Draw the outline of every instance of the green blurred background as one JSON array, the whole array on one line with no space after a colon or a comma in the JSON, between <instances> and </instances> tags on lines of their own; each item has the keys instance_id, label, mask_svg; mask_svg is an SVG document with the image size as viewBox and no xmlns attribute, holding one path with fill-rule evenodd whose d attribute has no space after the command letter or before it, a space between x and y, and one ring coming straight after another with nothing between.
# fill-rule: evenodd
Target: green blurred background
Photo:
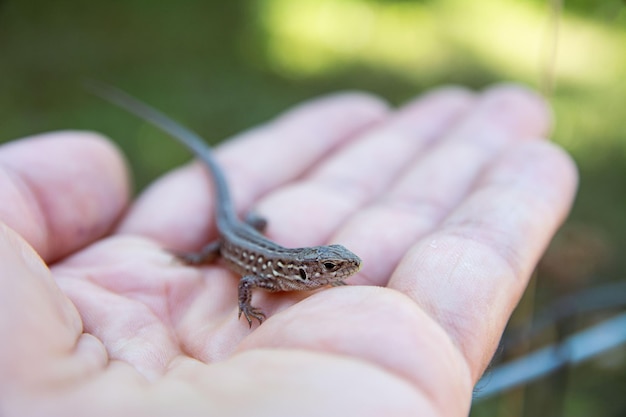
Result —
<instances>
[{"instance_id":1,"label":"green blurred background","mask_svg":"<svg viewBox=\"0 0 626 417\"><path fill-rule=\"evenodd\" d=\"M103 132L117 142L129 157L138 190L164 171L188 159L188 153L150 127L85 93L80 82L86 78L105 81L124 89L159 108L215 142L272 117L295 103L328 92L349 89L369 90L397 105L433 86L454 83L478 89L495 82L516 81L541 89L554 80L554 88L548 94L557 119L553 139L574 155L581 173L580 191L571 217L549 250L513 322L529 321L534 311L560 295L624 278L626 257L619 255L626 243L626 7L622 0L566 2L560 14L557 2L534 0L271 0L154 2L146 0L87 2L75 0L40 1L0 0L0 142L54 129L85 129ZM474 407L473 416L626 415L625 349L570 370L558 393L549 379ZM559 32L554 62L551 53L556 28ZM595 318L576 319L574 329Z\"/></svg>"}]
</instances>

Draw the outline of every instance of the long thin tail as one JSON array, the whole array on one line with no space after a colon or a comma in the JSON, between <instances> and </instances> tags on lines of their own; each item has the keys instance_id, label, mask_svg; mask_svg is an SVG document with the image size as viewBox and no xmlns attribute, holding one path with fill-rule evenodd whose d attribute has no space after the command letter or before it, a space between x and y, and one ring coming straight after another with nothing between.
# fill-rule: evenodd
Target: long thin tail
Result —
<instances>
[{"instance_id":1,"label":"long thin tail","mask_svg":"<svg viewBox=\"0 0 626 417\"><path fill-rule=\"evenodd\" d=\"M176 122L161 112L117 88L100 82L89 81L84 84L88 90L97 96L128 111L141 119L145 120L167 133L176 140L184 145L206 164L211 172L216 188L216 194L220 204L217 204L218 210L218 218L226 219L231 217L234 213L230 196L225 179L219 166L213 157L210 148L200 136Z\"/></svg>"}]
</instances>

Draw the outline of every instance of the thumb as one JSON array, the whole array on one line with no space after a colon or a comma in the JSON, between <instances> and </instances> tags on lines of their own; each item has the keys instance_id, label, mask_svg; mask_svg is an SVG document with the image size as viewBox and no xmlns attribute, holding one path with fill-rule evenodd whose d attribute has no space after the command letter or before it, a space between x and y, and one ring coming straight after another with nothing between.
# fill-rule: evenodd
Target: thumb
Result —
<instances>
[{"instance_id":1,"label":"thumb","mask_svg":"<svg viewBox=\"0 0 626 417\"><path fill-rule=\"evenodd\" d=\"M86 361L68 360L82 355L76 353L84 352L85 338L82 334L82 325L79 315L72 304L61 291L54 281L50 271L39 256L20 236L7 226L0 222L0 342L0 395L5 407L10 400L15 398L14 391L62 380L67 382L72 373L75 376L84 371ZM94 346L93 339L88 337L90 345Z\"/></svg>"}]
</instances>

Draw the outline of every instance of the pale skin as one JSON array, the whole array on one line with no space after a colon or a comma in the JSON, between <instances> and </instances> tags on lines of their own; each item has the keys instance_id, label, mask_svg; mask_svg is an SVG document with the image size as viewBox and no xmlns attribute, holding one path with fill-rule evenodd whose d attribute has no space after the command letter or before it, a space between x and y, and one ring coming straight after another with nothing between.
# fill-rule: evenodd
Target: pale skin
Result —
<instances>
[{"instance_id":1,"label":"pale skin","mask_svg":"<svg viewBox=\"0 0 626 417\"><path fill-rule=\"evenodd\" d=\"M534 94L519 87L500 86L475 94L459 88L437 89L394 111L377 98L360 93L336 94L306 103L218 147L216 154L227 176L238 208L243 213L251 208L268 219L267 235L282 245L296 247L338 242L363 258L363 269L344 286L307 293L254 293L254 300L269 316L260 327L237 319L237 277L219 265L196 268L176 263L165 249L194 250L215 237L211 183L201 166L194 163L165 175L131 202L128 177L120 152L101 136L85 132L59 132L35 136L0 147L0 218L7 227L0 228L0 412L1 416L317 416L326 415L391 416L465 416L469 411L473 387L490 361L506 323L523 292L536 263L569 210L576 188L576 170L568 155L546 140L551 122L547 106Z\"/></svg>"}]
</instances>

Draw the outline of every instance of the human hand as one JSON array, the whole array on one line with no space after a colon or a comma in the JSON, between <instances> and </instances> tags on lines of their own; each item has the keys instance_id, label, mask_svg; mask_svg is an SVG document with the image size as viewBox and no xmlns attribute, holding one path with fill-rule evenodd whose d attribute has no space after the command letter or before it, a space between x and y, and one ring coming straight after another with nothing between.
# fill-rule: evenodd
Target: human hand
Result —
<instances>
[{"instance_id":1,"label":"human hand","mask_svg":"<svg viewBox=\"0 0 626 417\"><path fill-rule=\"evenodd\" d=\"M0 414L4 416L162 416L229 415L280 416L358 415L362 416L467 415L473 387L492 357L504 327L546 245L566 215L575 191L576 171L570 159L554 145L540 139L549 129L549 113L539 98L517 87L497 87L477 96L461 89L438 89L391 113L379 100L362 94L340 94L310 102L219 147L216 154L228 177L238 209L253 207L269 221L267 236L285 246L307 246L331 242L343 244L364 259L361 272L348 280L351 285L309 293L254 293L254 302L268 314L268 321L250 330L245 320L237 320L237 278L219 265L195 269L175 262L163 248L193 250L215 237L210 179L197 163L165 175L129 205L127 174L120 155L108 142L91 133L61 132L27 139L0 147L0 219L11 228L0 227L0 341Z\"/></svg>"}]
</instances>

